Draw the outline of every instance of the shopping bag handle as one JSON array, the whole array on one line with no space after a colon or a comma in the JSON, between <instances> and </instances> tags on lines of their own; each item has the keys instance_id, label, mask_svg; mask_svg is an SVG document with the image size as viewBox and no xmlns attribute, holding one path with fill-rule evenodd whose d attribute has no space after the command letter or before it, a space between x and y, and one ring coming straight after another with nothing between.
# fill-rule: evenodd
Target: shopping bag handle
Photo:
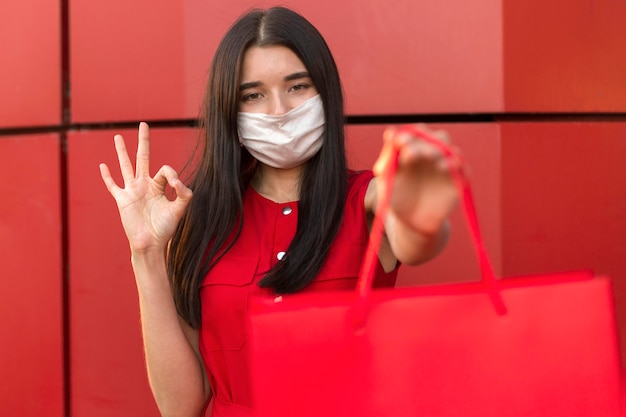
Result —
<instances>
[{"instance_id":1,"label":"shopping bag handle","mask_svg":"<svg viewBox=\"0 0 626 417\"><path fill-rule=\"evenodd\" d=\"M481 277L481 283L485 292L490 298L496 312L501 315L506 314L506 308L499 291L496 278L481 235L475 207L469 182L463 170L463 161L460 155L447 144L412 125L404 125L395 131L395 135L406 133L413 135L438 148L443 154L448 164L450 174L461 200L466 222L469 228L474 248L479 262ZM357 300L354 317L359 323L364 323L378 259L378 251L384 231L384 219L388 210L395 175L398 165L398 157L399 149L394 146L388 160L384 165L381 178L385 185L383 194L379 196L374 220L370 234L370 238L360 273L357 285Z\"/></svg>"}]
</instances>

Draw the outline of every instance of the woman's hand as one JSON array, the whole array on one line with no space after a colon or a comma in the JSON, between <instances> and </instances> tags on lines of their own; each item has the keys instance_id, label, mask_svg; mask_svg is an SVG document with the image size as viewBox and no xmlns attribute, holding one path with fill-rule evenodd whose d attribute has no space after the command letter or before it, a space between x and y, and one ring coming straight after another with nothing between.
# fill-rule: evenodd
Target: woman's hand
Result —
<instances>
[{"instance_id":1,"label":"woman's hand","mask_svg":"<svg viewBox=\"0 0 626 417\"><path fill-rule=\"evenodd\" d=\"M124 188L120 188L114 181L106 164L100 164L100 170L102 178L108 190L114 198L118 207L122 223L132 251L137 254L151 249L164 250L172 236L192 196L192 191L179 180L176 171L168 166L163 166L152 179L149 173L149 129L147 124L143 122L139 124L138 139L138 146L136 160L136 173L133 168L123 137L115 134L114 141L119 163L124 183ZM168 185L174 189L176 194L175 200L171 201L165 196L165 190Z\"/></svg>"},{"instance_id":2,"label":"woman's hand","mask_svg":"<svg viewBox=\"0 0 626 417\"><path fill-rule=\"evenodd\" d=\"M384 145L381 155L374 168L377 176L383 168L385 155L392 148L398 149L398 166L393 187L389 209L399 221L416 231L427 234L435 234L442 226L458 203L457 191L451 178L448 163L440 149L433 145L405 131L397 133L396 128L388 128L384 133ZM449 144L449 138L445 131L433 131L420 124L419 129L442 142Z\"/></svg>"},{"instance_id":3,"label":"woman's hand","mask_svg":"<svg viewBox=\"0 0 626 417\"><path fill-rule=\"evenodd\" d=\"M434 145L405 130L399 131L395 128L388 128L384 133L384 144L380 155L374 166L376 195L379 202L386 191L382 174L389 163L393 150L398 149L398 163L385 224L385 233L389 247L382 246L379 255L383 264L393 265L392 259L397 259L406 264L418 264L433 258L442 250L448 240L448 219L458 202L457 190L450 175L450 167L441 150ZM425 133L443 142L449 143L448 135L442 131L432 131L422 126L416 126Z\"/></svg>"}]
</instances>

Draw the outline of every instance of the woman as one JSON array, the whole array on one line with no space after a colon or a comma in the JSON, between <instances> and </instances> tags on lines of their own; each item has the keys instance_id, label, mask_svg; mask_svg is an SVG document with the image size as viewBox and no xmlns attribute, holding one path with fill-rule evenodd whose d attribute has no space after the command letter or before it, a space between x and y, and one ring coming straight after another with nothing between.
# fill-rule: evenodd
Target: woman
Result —
<instances>
[{"instance_id":1,"label":"woman","mask_svg":"<svg viewBox=\"0 0 626 417\"><path fill-rule=\"evenodd\" d=\"M106 164L100 166L102 178L116 201L129 242L139 295L145 351L150 384L162 416L200 416L212 397L212 416L247 416L253 413L246 358L245 316L249 296L353 288L367 240L380 186L371 172L348 172L344 150L343 101L339 76L332 56L319 32L306 20L288 9L278 7L244 14L228 31L216 51L207 88L201 125L204 136L203 151L188 189L171 167L163 166L152 179L149 174L149 136L147 124L140 123L136 170L132 166L121 135L114 138L125 188L117 187ZM379 252L378 285L394 285L398 263L419 264L439 254L447 239L447 217L458 199L438 150L406 134L396 135L389 129L385 134L386 145L400 148L399 164L390 211L385 222L385 240ZM168 186L174 188L177 198L170 202L163 193Z\"/></svg>"}]
</instances>

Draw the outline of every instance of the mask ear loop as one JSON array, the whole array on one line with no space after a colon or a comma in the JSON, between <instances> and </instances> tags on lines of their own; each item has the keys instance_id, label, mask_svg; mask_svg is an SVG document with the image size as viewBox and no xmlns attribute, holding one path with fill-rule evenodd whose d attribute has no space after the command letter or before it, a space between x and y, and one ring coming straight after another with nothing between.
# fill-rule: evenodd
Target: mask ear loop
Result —
<instances>
[{"instance_id":1,"label":"mask ear loop","mask_svg":"<svg viewBox=\"0 0 626 417\"><path fill-rule=\"evenodd\" d=\"M375 167L383 186L378 198L376 213L370 234L370 238L357 284L356 295L357 299L350 314L352 323L356 332L360 332L364 330L377 260L378 252L384 232L384 222L388 209L393 189L393 182L398 166L398 159L399 149L394 145L387 142L384 146L381 157ZM413 126L407 125L398 129L394 134L408 133L421 139L438 148L444 155L449 165L450 173L458 192L462 199L464 211L480 266L482 282L495 310L498 315L505 315L507 310L499 291L499 287L480 232L475 206L468 180L463 170L463 159L447 145Z\"/></svg>"}]
</instances>

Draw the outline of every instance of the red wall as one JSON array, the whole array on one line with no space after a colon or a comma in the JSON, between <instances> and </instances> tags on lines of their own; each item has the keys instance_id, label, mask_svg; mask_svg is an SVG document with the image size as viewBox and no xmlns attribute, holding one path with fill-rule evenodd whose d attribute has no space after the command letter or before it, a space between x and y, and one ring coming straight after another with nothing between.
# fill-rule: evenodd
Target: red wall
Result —
<instances>
[{"instance_id":1,"label":"red wall","mask_svg":"<svg viewBox=\"0 0 626 417\"><path fill-rule=\"evenodd\" d=\"M0 136L0 175L3 179L0 186L3 201L0 205L0 356L0 415L59 417L63 415L64 387L62 300L62 269L61 214L59 136L54 134Z\"/></svg>"},{"instance_id":2,"label":"red wall","mask_svg":"<svg viewBox=\"0 0 626 417\"><path fill-rule=\"evenodd\" d=\"M114 133L123 133L129 149L136 149L136 129L75 131L68 133L68 166L69 249L71 256L69 261L71 313L70 318L71 339L68 346L71 356L71 371L72 390L71 407L73 416L104 417L114 415L152 416L159 415L150 392L145 371L139 319L138 299L129 254L128 246L115 204L102 182L98 167L101 162L107 163L112 170L118 184L122 184L112 141ZM193 129L151 129L151 164L153 171L166 162L178 170L182 167L195 142L197 132Z\"/></svg>"},{"instance_id":3,"label":"red wall","mask_svg":"<svg viewBox=\"0 0 626 417\"><path fill-rule=\"evenodd\" d=\"M98 162L115 165L112 135L121 131L128 139L136 137L136 124L142 120L178 125L197 116L210 59L222 34L239 14L250 7L274 4L268 1L169 0L157 2L138 0L104 3L73 0L4 1L0 7L0 98L0 189L4 198L0 206L0 363L0 415L87 417L116 415L155 416L157 412L148 387L142 353L137 297L127 246L114 203L99 178ZM309 18L325 36L334 54L343 79L349 116L446 116L438 127L447 129L467 159L485 240L496 271L503 276L577 268L592 268L613 278L623 359L626 355L626 199L622 189L626 179L621 163L626 145L626 4L613 0L584 1L490 0L433 2L409 0L363 2L358 0L296 0L286 3ZM443 254L428 265L401 270L399 286L478 279L477 268L460 212L454 214L452 239ZM181 128L153 128L153 169L164 162L180 168L195 139L196 130ZM383 124L351 125L347 128L349 159L354 168L369 168L378 153ZM69 72L70 85L62 86L62 73Z\"/></svg>"},{"instance_id":4,"label":"red wall","mask_svg":"<svg viewBox=\"0 0 626 417\"><path fill-rule=\"evenodd\" d=\"M0 66L0 128L19 126L51 126L60 124L61 110L61 85L60 0L35 0L13 1L7 0L0 3L0 31L2 62Z\"/></svg>"},{"instance_id":5,"label":"red wall","mask_svg":"<svg viewBox=\"0 0 626 417\"><path fill-rule=\"evenodd\" d=\"M502 246L502 260L506 276L545 271L559 271L578 268L595 270L599 274L610 276L613 281L618 323L622 340L622 358L626 357L626 233L626 193L622 192L626 179L623 158L626 153L626 122L570 122L536 123L503 123L502 166L503 201Z\"/></svg>"},{"instance_id":6,"label":"red wall","mask_svg":"<svg viewBox=\"0 0 626 417\"><path fill-rule=\"evenodd\" d=\"M524 111L529 112L626 112L626 76L626 40L625 31L626 3L612 0L577 1L509 0L504 2L504 75L506 112Z\"/></svg>"},{"instance_id":7,"label":"red wall","mask_svg":"<svg viewBox=\"0 0 626 417\"><path fill-rule=\"evenodd\" d=\"M0 324L0 415L60 417L64 415L64 365L62 231L61 145L59 135L53 132L16 132L11 129L20 126L38 127L59 125L61 117L60 16L58 0L29 0L25 1L3 1L0 6L0 175L3 179L0 183Z\"/></svg>"}]
</instances>

